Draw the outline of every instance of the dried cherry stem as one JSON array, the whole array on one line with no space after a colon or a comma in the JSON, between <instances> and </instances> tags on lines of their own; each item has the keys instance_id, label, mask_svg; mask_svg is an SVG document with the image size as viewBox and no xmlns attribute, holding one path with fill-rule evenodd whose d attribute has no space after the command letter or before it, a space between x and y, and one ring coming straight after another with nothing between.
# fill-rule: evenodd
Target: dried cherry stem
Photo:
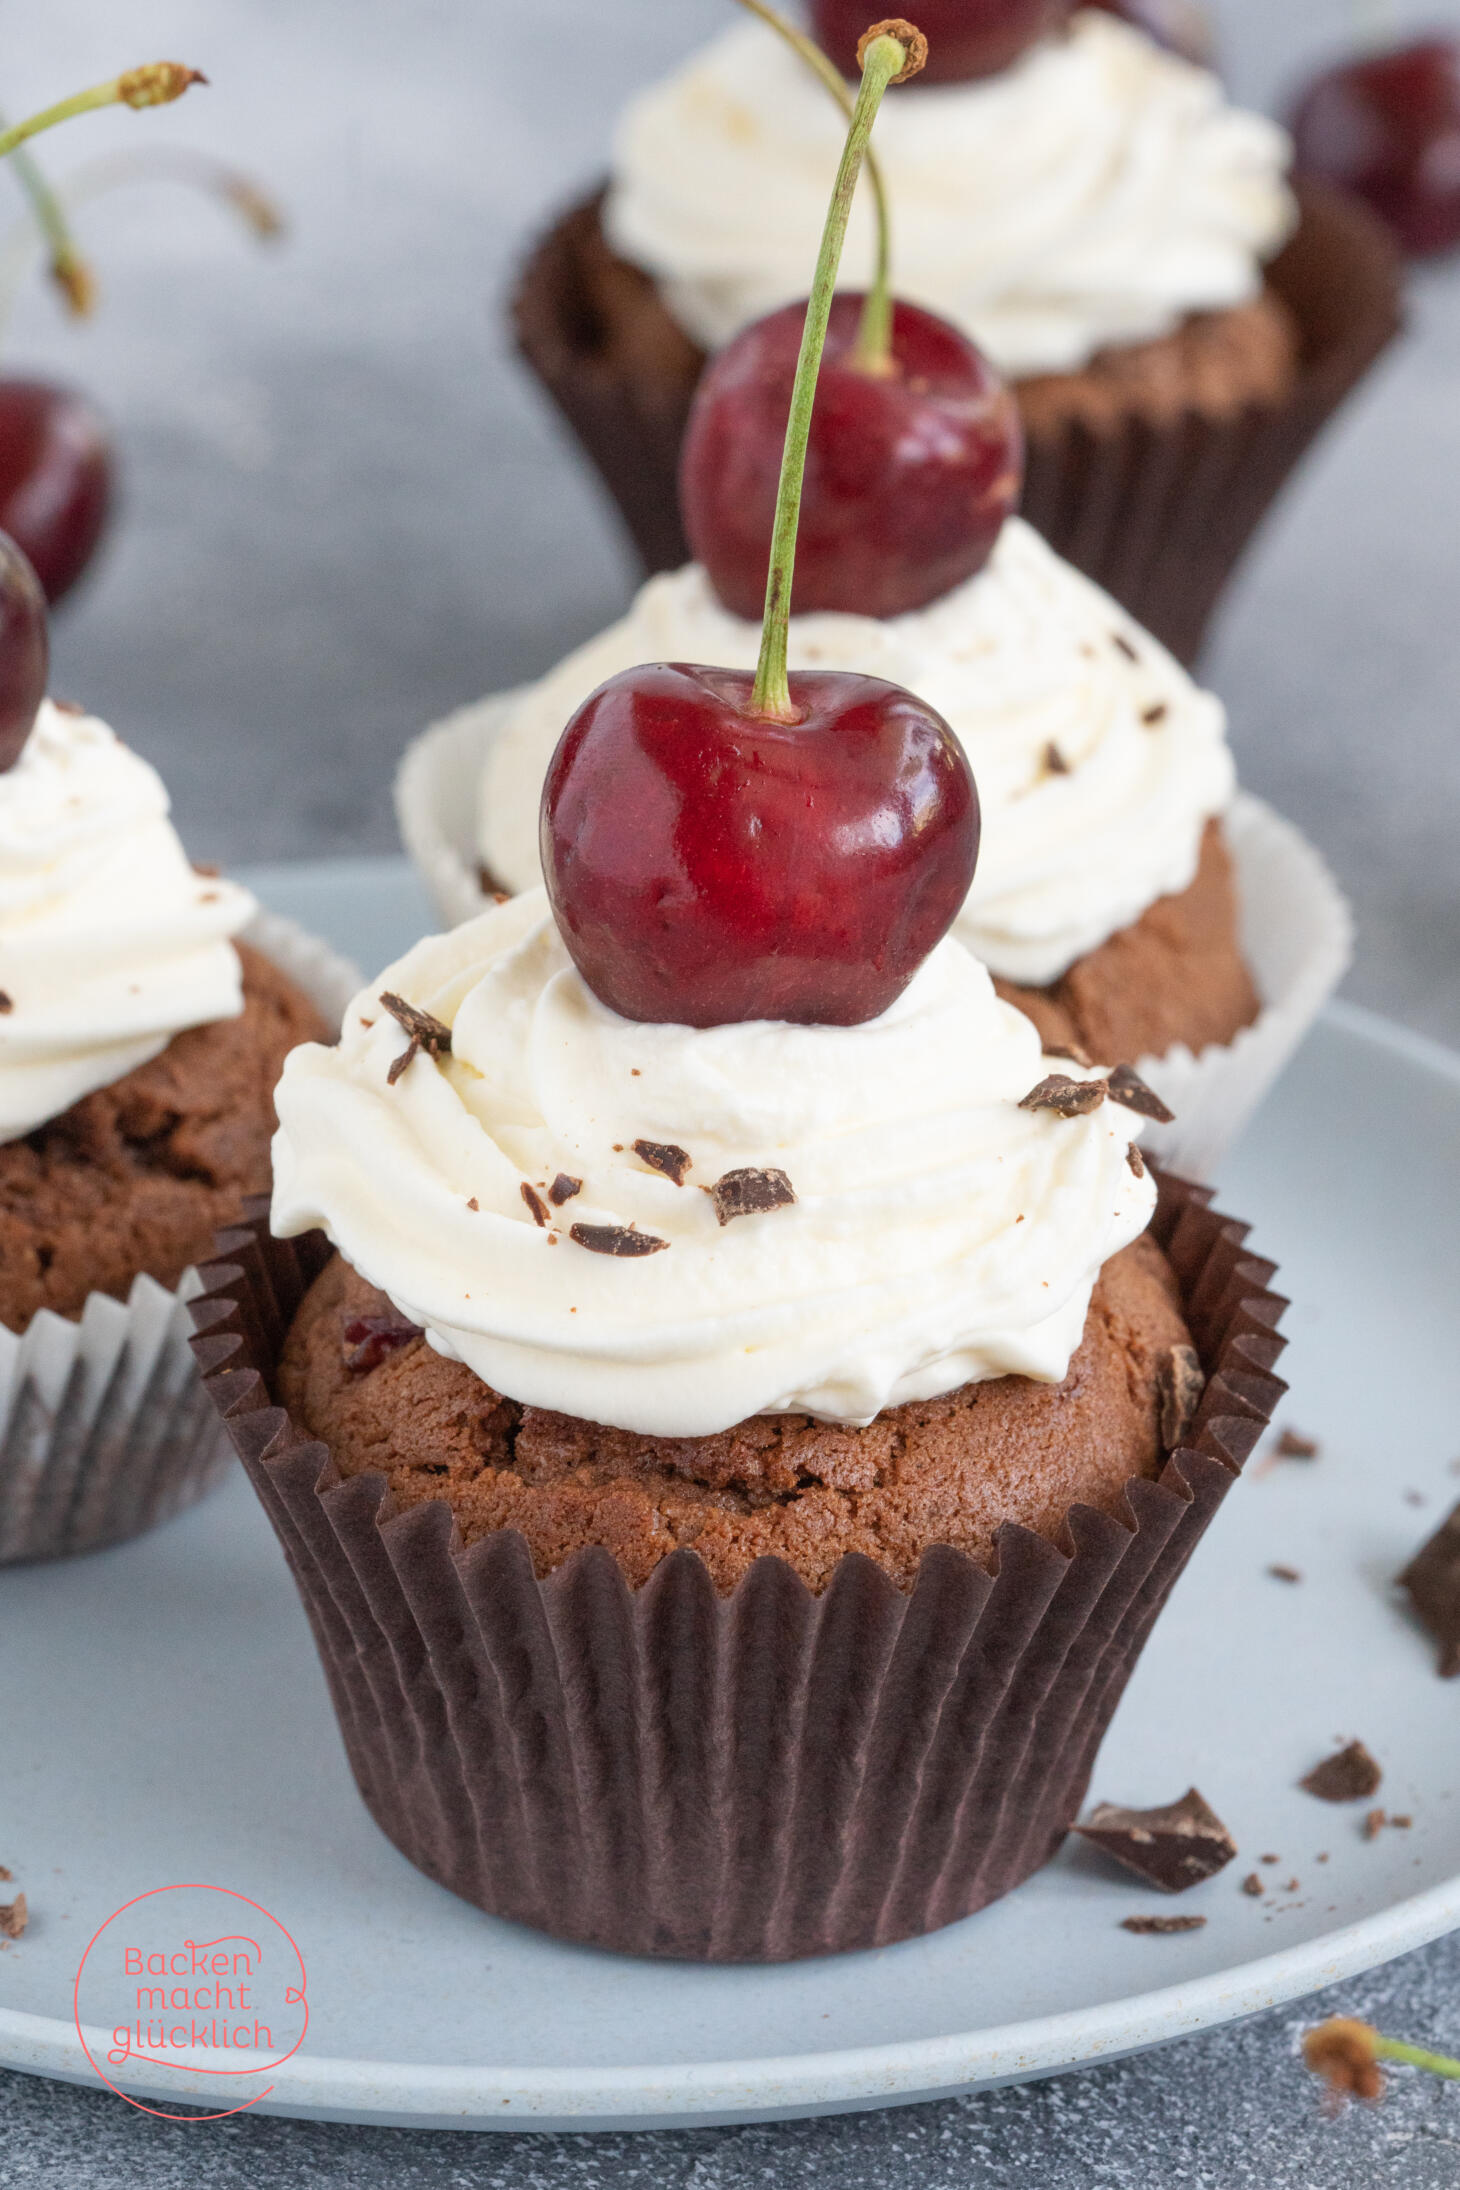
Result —
<instances>
[{"instance_id":1,"label":"dried cherry stem","mask_svg":"<svg viewBox=\"0 0 1460 2190\"><path fill-rule=\"evenodd\" d=\"M790 723L800 719L790 697L787 669L788 633L798 524L812 409L852 199L870 133L886 89L922 67L927 42L910 24L880 25L863 42L859 53L863 74L820 245L794 380L778 487L760 651L749 712L763 719Z\"/></svg>"},{"instance_id":2,"label":"dried cherry stem","mask_svg":"<svg viewBox=\"0 0 1460 2190\"><path fill-rule=\"evenodd\" d=\"M1335 2017L1305 2033L1302 2050L1307 2065L1327 2083L1331 2092L1339 2099L1352 2096L1372 2100L1382 2097L1383 2083L1378 2064L1385 2061L1411 2066L1445 2079L1460 2080L1460 2060L1381 2035L1372 2025L1351 2018Z\"/></svg>"},{"instance_id":3,"label":"dried cherry stem","mask_svg":"<svg viewBox=\"0 0 1460 2190\"><path fill-rule=\"evenodd\" d=\"M34 136L78 115L119 104L138 109L169 103L182 95L193 83L207 83L202 73L173 61L146 64L73 95L0 131L0 157L6 156Z\"/></svg>"},{"instance_id":4,"label":"dried cherry stem","mask_svg":"<svg viewBox=\"0 0 1460 2190\"><path fill-rule=\"evenodd\" d=\"M864 168L873 197L875 216L875 252L873 278L865 299L857 338L848 360L855 368L883 378L894 372L891 342L892 318L890 204L880 163L869 143L864 152ZM854 99L840 71L820 47L764 0L740 0L740 4L771 28L821 81L849 121L854 113Z\"/></svg>"}]
</instances>

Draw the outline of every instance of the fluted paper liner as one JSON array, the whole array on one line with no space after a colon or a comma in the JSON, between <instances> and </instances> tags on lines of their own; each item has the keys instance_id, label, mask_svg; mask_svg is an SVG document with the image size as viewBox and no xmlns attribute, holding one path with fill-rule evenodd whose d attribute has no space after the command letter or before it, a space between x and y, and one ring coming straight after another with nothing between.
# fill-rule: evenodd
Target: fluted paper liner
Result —
<instances>
[{"instance_id":1,"label":"fluted paper liner","mask_svg":"<svg viewBox=\"0 0 1460 2190\"><path fill-rule=\"evenodd\" d=\"M779 1558L765 1557L723 1598L695 1551L674 1552L635 1593L606 1548L585 1548L540 1582L520 1532L502 1529L464 1548L444 1500L395 1513L382 1474L341 1477L327 1450L272 1401L270 1384L297 1303L329 1255L320 1235L273 1241L262 1202L220 1245L193 1309L204 1381L280 1537L313 1628L359 1790L380 1827L423 1872L484 1909L568 1939L628 1953L716 1961L775 1961L886 1944L960 1919L1010 1889L1051 1856L1079 1809L1101 1737L1159 1609L1286 1389L1273 1373L1283 1301L1268 1288L1274 1265L1245 1253L1246 1227L1210 1210L1207 1190L1166 1178L1154 1229L1174 1265L1208 1384L1187 1440L1154 1479L1128 1483L1124 1519L1073 1506L1061 1547L1015 1524L999 1530L993 1574L952 1547L930 1549L906 1593L865 1556L846 1554L819 1597Z\"/></svg>"},{"instance_id":2,"label":"fluted paper liner","mask_svg":"<svg viewBox=\"0 0 1460 2190\"><path fill-rule=\"evenodd\" d=\"M1344 899L1321 857L1298 830L1256 797L1239 792L1223 821L1236 872L1242 945L1262 1006L1257 1020L1227 1044L1212 1044L1197 1053L1179 1044L1160 1057L1101 1060L1132 1063L1175 1113L1174 1124L1146 1126L1142 1145L1183 1176L1210 1180L1289 1060L1347 969L1352 953L1352 922ZM396 773L395 802L402 837L441 919L448 927L480 913L490 902L477 864L476 835L482 775L492 742L518 695L508 691L456 711L411 742Z\"/></svg>"},{"instance_id":3,"label":"fluted paper liner","mask_svg":"<svg viewBox=\"0 0 1460 2190\"><path fill-rule=\"evenodd\" d=\"M233 1456L193 1364L188 1302L198 1291L197 1272L188 1271L174 1290L139 1275L125 1303L94 1291L77 1319L40 1311L23 1336L0 1327L0 1564L75 1555L124 1541L187 1508L223 1480ZM287 973L335 1026L361 981L355 968L292 922L261 912L243 936Z\"/></svg>"},{"instance_id":4,"label":"fluted paper liner","mask_svg":"<svg viewBox=\"0 0 1460 2190\"><path fill-rule=\"evenodd\" d=\"M1022 512L1058 552L1101 584L1182 661L1194 660L1222 588L1267 508L1310 443L1396 333L1400 323L1399 260L1393 244L1366 207L1325 185L1299 180L1300 227L1266 274L1299 323L1300 351L1296 381L1281 403L1256 402L1223 419L1190 410L1170 422L1130 417L1106 431L1078 422L1028 433ZM601 233L602 190L564 215L536 247L524 269L512 308L519 349L549 391L615 500L647 572L675 568L689 559L676 496L680 444L704 357L669 317L648 277L609 254Z\"/></svg>"}]
</instances>

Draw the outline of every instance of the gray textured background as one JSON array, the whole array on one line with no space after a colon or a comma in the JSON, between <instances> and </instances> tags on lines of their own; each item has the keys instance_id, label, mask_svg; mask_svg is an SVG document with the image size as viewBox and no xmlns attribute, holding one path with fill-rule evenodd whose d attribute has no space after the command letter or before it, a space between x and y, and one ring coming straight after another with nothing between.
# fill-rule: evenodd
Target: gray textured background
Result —
<instances>
[{"instance_id":1,"label":"gray textured background","mask_svg":"<svg viewBox=\"0 0 1460 2190\"><path fill-rule=\"evenodd\" d=\"M499 303L525 236L562 198L600 171L612 116L628 88L727 17L721 0L209 0L35 0L4 15L4 104L13 113L142 58L177 57L207 69L214 83L165 115L98 117L43 148L54 173L143 141L204 144L255 170L287 204L293 228L281 247L255 251L213 206L152 185L98 202L82 218L105 294L93 327L65 327L40 282L20 294L7 363L80 380L115 419L127 462L126 511L100 567L56 632L57 688L87 699L162 767L196 854L255 859L390 848L389 771L407 735L436 712L541 668L620 609L631 581L613 522L506 349ZM1358 2189L1393 2182L1417 2190L1460 2182L1460 2093L1413 2081L1380 2110L1325 2123L1291 2050L1306 2009L1043 2087L824 2124L659 2136L501 2140L337 2129L249 2119L191 2133L165 2128L99 2094L0 2075L0 2190L349 2185L734 2189L781 2181L882 2190ZM1357 903L1362 941L1349 993L1443 1037L1460 1041L1460 755L1455 696L1460 683L1460 267L1415 281L1411 331L1309 465L1233 588L1207 667L1229 704L1244 779L1299 820L1325 849ZM1267 106L1361 16L1460 24L1456 0L1218 0L1229 76L1244 97ZM1460 2044L1460 1942L1446 1942L1344 1991L1341 2001L1420 2041Z\"/></svg>"}]
</instances>

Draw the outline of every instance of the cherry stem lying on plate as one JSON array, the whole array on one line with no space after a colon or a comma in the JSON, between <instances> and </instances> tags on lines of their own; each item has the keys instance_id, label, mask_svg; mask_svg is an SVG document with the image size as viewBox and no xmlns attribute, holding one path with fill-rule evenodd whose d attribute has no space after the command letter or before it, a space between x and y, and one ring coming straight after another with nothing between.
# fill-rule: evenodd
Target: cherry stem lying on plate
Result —
<instances>
[{"instance_id":1,"label":"cherry stem lying on plate","mask_svg":"<svg viewBox=\"0 0 1460 2190\"><path fill-rule=\"evenodd\" d=\"M927 44L911 25L901 23L879 28L860 50L863 74L823 233L805 318L783 451L768 576L761 644L749 712L763 719L791 724L799 719L787 684L788 635L797 531L812 408L851 205L871 129L886 89L921 68Z\"/></svg>"}]
</instances>

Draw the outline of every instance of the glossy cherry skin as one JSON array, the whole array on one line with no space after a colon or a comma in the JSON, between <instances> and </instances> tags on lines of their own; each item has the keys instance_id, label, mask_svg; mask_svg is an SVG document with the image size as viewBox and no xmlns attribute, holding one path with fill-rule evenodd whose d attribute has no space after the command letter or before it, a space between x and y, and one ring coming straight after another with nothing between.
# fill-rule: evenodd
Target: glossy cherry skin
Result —
<instances>
[{"instance_id":1,"label":"glossy cherry skin","mask_svg":"<svg viewBox=\"0 0 1460 2190\"><path fill-rule=\"evenodd\" d=\"M104 423L90 403L76 392L43 382L0 378L0 528L10 533L29 558L49 602L54 606L78 579L97 546L109 513L112 482L111 448Z\"/></svg>"},{"instance_id":2,"label":"glossy cherry skin","mask_svg":"<svg viewBox=\"0 0 1460 2190\"><path fill-rule=\"evenodd\" d=\"M1201 0L1081 0L1083 4L1114 15L1146 33L1157 44L1200 66L1213 68L1216 57L1215 31L1209 14Z\"/></svg>"},{"instance_id":3,"label":"glossy cherry skin","mask_svg":"<svg viewBox=\"0 0 1460 2190\"><path fill-rule=\"evenodd\" d=\"M847 362L860 322L862 298L849 294L835 299L813 407L794 571L792 611L838 610L885 618L924 606L981 569L1018 498L1022 477L1022 438L1016 402L974 346L947 322L904 302L894 305L892 376L872 376ZM682 450L679 495L688 542L726 608L747 619L760 619L764 602L779 469L805 307L797 303L752 324L712 361L699 383Z\"/></svg>"},{"instance_id":4,"label":"glossy cherry skin","mask_svg":"<svg viewBox=\"0 0 1460 2190\"><path fill-rule=\"evenodd\" d=\"M1446 252L1460 242L1460 43L1437 36L1396 50L1355 60L1320 75L1300 98L1292 117L1297 170L1344 185L1367 201L1412 255Z\"/></svg>"},{"instance_id":5,"label":"glossy cherry skin","mask_svg":"<svg viewBox=\"0 0 1460 2190\"><path fill-rule=\"evenodd\" d=\"M1066 23L1075 0L922 0L911 16L930 44L927 64L908 87L967 81L993 75L1007 68L1035 41ZM812 32L818 43L850 79L858 77L857 46L862 36L878 18L864 0L812 0Z\"/></svg>"},{"instance_id":6,"label":"glossy cherry skin","mask_svg":"<svg viewBox=\"0 0 1460 2190\"><path fill-rule=\"evenodd\" d=\"M13 540L0 533L0 774L11 769L19 758L47 688L49 656L46 604L34 570Z\"/></svg>"},{"instance_id":7,"label":"glossy cherry skin","mask_svg":"<svg viewBox=\"0 0 1460 2190\"><path fill-rule=\"evenodd\" d=\"M849 1026L887 1010L953 923L973 878L979 838L979 800L964 750L940 716L900 686L847 672L792 673L789 687L803 719L791 726L749 717L750 674L683 663L628 669L601 686L575 713L555 751L542 795L540 849L549 894L565 946L599 1000L629 1019L706 1027L758 1019Z\"/></svg>"}]
</instances>

